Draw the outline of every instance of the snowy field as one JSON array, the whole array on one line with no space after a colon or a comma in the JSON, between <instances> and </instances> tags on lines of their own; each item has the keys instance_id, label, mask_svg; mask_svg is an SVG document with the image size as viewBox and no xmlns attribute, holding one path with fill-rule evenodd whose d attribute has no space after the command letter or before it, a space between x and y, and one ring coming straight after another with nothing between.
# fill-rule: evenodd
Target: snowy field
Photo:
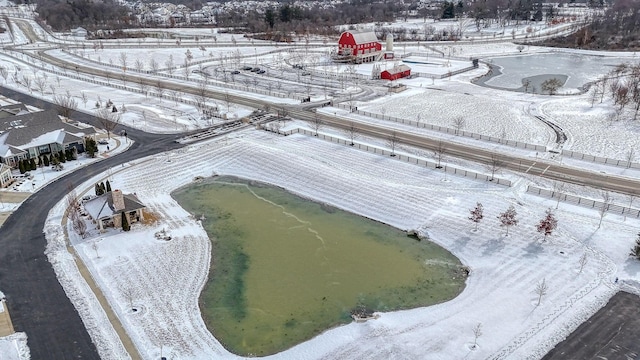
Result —
<instances>
[{"instance_id":1,"label":"snowy field","mask_svg":"<svg viewBox=\"0 0 640 360\"><path fill-rule=\"evenodd\" d=\"M234 358L207 332L199 313L196 294L205 282L210 253L209 241L198 221L182 210L168 194L169 190L188 184L197 176L232 175L253 179L284 187L293 192L406 230L415 229L451 251L472 270L465 291L453 301L431 307L383 314L380 319L362 324L351 324L330 330L311 340L272 357L284 359L361 358L427 358L483 358L498 354L500 358L538 358L606 302L617 288L612 279L638 280L639 265L627 258L639 221L607 215L599 230L597 212L562 204L556 214L559 220L559 229L544 243L534 228L547 208L555 206L555 202L524 195L521 187L505 188L457 177L443 181L440 173L376 155L298 135L284 137L249 129L232 138L192 146L170 154L171 166L167 168L167 156L158 156L113 173L109 182L125 192L135 192L161 220L154 227L135 226L129 234L115 231L81 240L70 231L73 243L94 276L107 291L110 300L145 358L157 358L162 344L164 354L174 358L195 359L215 355L221 358ZM516 206L520 224L510 230L507 238L495 217L510 205ZM485 206L485 219L476 233L467 217L477 201ZM59 234L61 204L52 213L45 232ZM538 307L534 288L544 278L551 289ZM478 341L479 347L472 351L473 335L471 329L481 322L484 334ZM155 240L153 233L163 228L174 238L169 242ZM580 274L579 260L586 253L588 262ZM52 258L65 257L66 251L49 253ZM108 357L110 345L100 349L102 357ZM132 314L130 304L142 311ZM93 181L82 186L91 190ZM131 284L137 284L130 295Z\"/></svg>"},{"instance_id":2,"label":"snowy field","mask_svg":"<svg viewBox=\"0 0 640 360\"><path fill-rule=\"evenodd\" d=\"M196 176L233 175L273 184L303 196L408 230L416 229L456 255L472 271L464 292L454 300L432 307L382 314L378 320L338 327L270 358L278 359L393 358L538 359L599 308L621 287L640 293L640 266L627 258L640 222L608 214L598 229L599 213L561 203L556 213L560 227L544 242L535 228L547 208L555 208L556 202L524 194L526 185L537 180L509 173L499 175L514 180L515 187L507 188L454 176L443 179L442 173L300 135L281 137L252 129L166 154L140 160L100 175L80 187L78 193L92 190L95 182L108 178L114 187L135 194L160 218L151 226L135 225L129 234L113 230L80 239L69 229L70 239L145 359L163 357L184 359L233 358L206 329L198 307L198 295L206 279L210 258L210 242L201 225L168 195L170 191L193 181ZM627 150L637 145L638 125L630 119L630 109L617 118L610 97L592 107L588 95L555 97L499 91L471 84L470 80L487 72L482 68L441 80L418 78L400 81L408 86L408 91L354 104L361 110L449 127L461 116L467 121L463 130L554 147L552 132L534 116L541 115L562 127L570 138L563 148L620 159ZM0 65L10 70L2 85L49 99L62 88L77 100L81 111L92 112L96 101L112 100L117 106L126 105L122 123L147 131L167 133L195 129L207 124L197 121L198 110L193 106L61 76L48 75L45 90L25 86L24 76L33 80L44 75L24 61L0 55ZM67 251L61 225L62 202L51 213L45 229L49 242L47 253L61 281L82 316L103 358L127 358L126 352L88 286L80 278L72 258ZM518 55L515 43L435 45L435 49L453 57ZM129 68L138 60L147 68L152 56L162 65L172 54L177 65L184 60L186 49L164 48L148 52L126 49ZM215 34L219 42L237 41L242 55L258 55L270 47L255 47L240 35ZM496 217L510 205L516 206L520 223L505 234ZM107 49L94 53L88 46L85 57L117 65L123 49ZM485 217L476 233L467 217L477 201L484 205ZM534 287L544 279L551 289L538 306ZM318 65L318 59L281 52L292 61ZM507 152L519 151L476 140L461 140ZM165 228L173 238L170 242L155 240L154 233ZM396 52L434 52L423 47L396 47ZM474 349L472 328L481 323L483 333ZM251 109L224 105L229 114L244 115ZM404 130L408 128L388 121L368 119L373 123ZM362 75L371 75L371 64L362 64L354 70ZM449 159L453 163L482 172L482 166ZM194 60L208 58L209 54L193 47ZM366 117L341 111L340 117L362 120ZM271 54L253 60L265 62L280 60ZM55 51L55 55L83 62L77 56ZM601 75L596 67L583 76L591 79ZM528 47L522 53L540 53L549 49ZM588 260L581 272L579 259L586 254ZM27 40L16 30L15 43ZM352 70L345 66L335 68L340 74ZM339 112L334 108L324 108L324 113ZM0 352L8 342L0 338Z\"/></svg>"}]
</instances>

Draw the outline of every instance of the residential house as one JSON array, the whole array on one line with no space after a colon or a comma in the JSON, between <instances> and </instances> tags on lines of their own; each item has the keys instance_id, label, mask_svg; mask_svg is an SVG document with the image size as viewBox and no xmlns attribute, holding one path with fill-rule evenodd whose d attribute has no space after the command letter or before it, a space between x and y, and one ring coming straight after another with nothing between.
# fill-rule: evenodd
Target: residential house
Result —
<instances>
[{"instance_id":1,"label":"residential house","mask_svg":"<svg viewBox=\"0 0 640 360\"><path fill-rule=\"evenodd\" d=\"M11 169L10 167L4 164L0 163L0 188L2 188L6 187L12 183L13 182L13 178L12 174Z\"/></svg>"},{"instance_id":2,"label":"residential house","mask_svg":"<svg viewBox=\"0 0 640 360\"><path fill-rule=\"evenodd\" d=\"M135 223L143 220L143 210L145 207L135 194L124 194L117 189L89 200L85 202L84 207L86 211L97 224L98 227L101 231L108 227L118 228L122 227L122 212L127 218L129 224Z\"/></svg>"},{"instance_id":3,"label":"residential house","mask_svg":"<svg viewBox=\"0 0 640 360\"><path fill-rule=\"evenodd\" d=\"M24 110L17 111L19 107L8 109L0 108L0 162L13 168L17 167L19 160L33 158L38 159L39 155L57 153L74 147L79 154L85 151L84 137L95 135L96 131L93 127L81 127L62 121L55 110L51 110L36 112L28 112ZM13 111L16 115L1 117L8 111Z\"/></svg>"}]
</instances>

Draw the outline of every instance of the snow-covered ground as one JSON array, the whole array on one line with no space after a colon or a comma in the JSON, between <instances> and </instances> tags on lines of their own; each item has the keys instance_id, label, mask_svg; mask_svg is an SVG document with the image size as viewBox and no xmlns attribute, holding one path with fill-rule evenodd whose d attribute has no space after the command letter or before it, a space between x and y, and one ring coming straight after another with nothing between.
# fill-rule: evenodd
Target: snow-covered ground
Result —
<instances>
[{"instance_id":1,"label":"snow-covered ground","mask_svg":"<svg viewBox=\"0 0 640 360\"><path fill-rule=\"evenodd\" d=\"M205 230L168 195L170 191L193 181L196 176L235 175L277 185L304 196L405 229L416 229L455 254L472 270L465 289L456 299L431 307L383 314L378 320L335 328L270 358L284 359L387 358L482 358L537 359L604 304L620 286L612 282L617 276L625 287L640 282L640 266L627 256L636 234L639 220L608 214L598 229L599 213L561 203L558 210L559 228L545 243L534 229L547 208L555 208L556 202L525 194L526 185L540 180L503 173L503 177L518 178L511 189L455 176L442 177L442 173L300 135L284 137L252 129L132 163L96 177L80 187L78 193L92 189L95 182L108 177L113 187L136 194L160 219L152 226L135 225L130 233L111 231L81 239L68 229L72 242L145 359L163 356L182 359L233 358L206 329L198 307L198 296L207 276L211 250ZM361 110L449 127L458 116L467 119L464 130L554 147L550 129L534 117L540 114L563 128L570 138L563 148L620 159L629 148L637 146L638 128L625 112L618 121L612 120L613 106L609 98L592 106L588 95L554 97L499 91L471 84L470 80L487 72L486 67L441 80L418 78L400 81L410 88L405 92L355 104ZM98 98L127 106L123 122L146 131L165 132L196 128L188 118L198 113L194 107L60 76L48 76L48 81L78 98L81 109L90 112ZM65 289L81 314L103 358L127 358L122 345L88 286L83 282L67 249L61 223L63 202L51 211L45 230L49 243L47 253ZM515 44L437 45L436 49L450 56L479 57L519 53ZM515 205L520 221L505 237L496 217L510 205ZM22 60L0 56L0 65L29 77L43 76ZM467 216L478 201L485 206L485 218L476 233ZM538 307L534 288L544 278L550 290ZM158 62L173 53L177 63L187 50L157 49ZM127 52L128 64L149 60L142 51ZM248 40L237 39L245 55L260 54ZM116 64L122 50L109 49L101 60ZM170 242L156 240L153 233L164 228L173 236ZM481 322L483 333L473 350L473 327ZM25 86L9 77L1 80L11 87L26 92ZM503 151L518 151L475 140L462 140ZM33 95L52 98L52 88L41 92L32 85ZM371 73L371 64L363 64L355 71L366 76ZM410 131L406 126L386 121L369 121ZM482 171L481 166L449 159L456 164ZM579 260L585 253L588 261L581 273ZM544 48L527 47L523 52L546 52ZM601 76L596 67L585 78ZM17 30L14 41L24 40L24 34ZM140 112L155 114L141 122ZM294 57L313 66L314 59ZM410 52L410 46L396 48L396 52ZM341 117L364 117L342 111ZM195 57L208 56L193 48ZM324 108L325 113L338 112L336 108ZM82 93L87 93L88 103L82 103ZM416 45L414 53L428 51Z\"/></svg>"}]
</instances>

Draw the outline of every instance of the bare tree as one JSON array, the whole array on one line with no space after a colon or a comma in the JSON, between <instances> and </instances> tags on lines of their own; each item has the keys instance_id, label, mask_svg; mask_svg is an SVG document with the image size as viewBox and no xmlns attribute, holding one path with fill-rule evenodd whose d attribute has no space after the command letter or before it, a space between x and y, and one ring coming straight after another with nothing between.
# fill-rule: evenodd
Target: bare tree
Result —
<instances>
[{"instance_id":1,"label":"bare tree","mask_svg":"<svg viewBox=\"0 0 640 360\"><path fill-rule=\"evenodd\" d=\"M133 303L134 291L132 287L123 287L122 289L122 293L127 302L128 302L130 309L133 309Z\"/></svg>"},{"instance_id":2,"label":"bare tree","mask_svg":"<svg viewBox=\"0 0 640 360\"><path fill-rule=\"evenodd\" d=\"M472 349L476 349L477 347L477 341L479 337L483 335L482 330L482 323L479 322L472 330L474 335L474 344L472 345Z\"/></svg>"},{"instance_id":3,"label":"bare tree","mask_svg":"<svg viewBox=\"0 0 640 360\"><path fill-rule=\"evenodd\" d=\"M91 246L92 246L93 251L94 250L96 254L96 258L100 258L98 250L98 241L94 241Z\"/></svg>"},{"instance_id":4,"label":"bare tree","mask_svg":"<svg viewBox=\"0 0 640 360\"><path fill-rule=\"evenodd\" d=\"M315 114L311 122L312 129L314 130L314 136L316 136L317 138L319 130L321 130L324 125L324 123L317 114Z\"/></svg>"},{"instance_id":5,"label":"bare tree","mask_svg":"<svg viewBox=\"0 0 640 360\"><path fill-rule=\"evenodd\" d=\"M630 194L627 195L629 202L628 208L631 209L634 200L636 196L635 192ZM628 212L625 212L624 219L625 222L626 220L626 213Z\"/></svg>"},{"instance_id":6,"label":"bare tree","mask_svg":"<svg viewBox=\"0 0 640 360\"><path fill-rule=\"evenodd\" d=\"M437 163L436 164L436 168L442 168L441 163L441 162L444 158L446 151L446 146L442 141L438 141L436 147L433 151L434 157Z\"/></svg>"},{"instance_id":7,"label":"bare tree","mask_svg":"<svg viewBox=\"0 0 640 360\"><path fill-rule=\"evenodd\" d=\"M159 79L156 83L156 86L155 86L157 94L161 102L164 95L165 90L164 83L160 80Z\"/></svg>"},{"instance_id":8,"label":"bare tree","mask_svg":"<svg viewBox=\"0 0 640 360\"><path fill-rule=\"evenodd\" d=\"M391 152L390 156L394 157L396 156L395 151L396 148L399 143L399 139L396 132L394 130L387 138L387 144L391 150Z\"/></svg>"},{"instance_id":9,"label":"bare tree","mask_svg":"<svg viewBox=\"0 0 640 360\"><path fill-rule=\"evenodd\" d=\"M170 75L172 75L174 70L174 63L173 56L169 54L169 58L165 61L165 66L167 67L167 71L168 71Z\"/></svg>"},{"instance_id":10,"label":"bare tree","mask_svg":"<svg viewBox=\"0 0 640 360\"><path fill-rule=\"evenodd\" d=\"M600 220L598 225L598 229L600 228L604 217L606 214L613 199L611 195L608 191L602 191L601 193L602 205L600 209L599 210Z\"/></svg>"},{"instance_id":11,"label":"bare tree","mask_svg":"<svg viewBox=\"0 0 640 360\"><path fill-rule=\"evenodd\" d=\"M546 236L551 235L557 226L557 220L550 209L547 209L545 218L542 219L536 227L538 232L544 234L544 241L546 241Z\"/></svg>"},{"instance_id":12,"label":"bare tree","mask_svg":"<svg viewBox=\"0 0 640 360\"><path fill-rule=\"evenodd\" d=\"M553 186L553 192L555 197L557 194L557 198L556 209L558 209L562 194L566 186L566 184L567 183L554 181Z\"/></svg>"},{"instance_id":13,"label":"bare tree","mask_svg":"<svg viewBox=\"0 0 640 360\"><path fill-rule=\"evenodd\" d=\"M591 107L593 108L593 107L595 103L599 97L600 96L598 88L594 86L591 91L590 94Z\"/></svg>"},{"instance_id":14,"label":"bare tree","mask_svg":"<svg viewBox=\"0 0 640 360\"><path fill-rule=\"evenodd\" d=\"M351 121L345 131L345 133L349 139L350 141L350 146L354 146L355 145L354 140L358 138L360 135L358 130L354 123Z\"/></svg>"},{"instance_id":15,"label":"bare tree","mask_svg":"<svg viewBox=\"0 0 640 360\"><path fill-rule=\"evenodd\" d=\"M37 77L34 81L37 89L40 91L41 95L44 95L44 91L47 83L45 78L41 77Z\"/></svg>"},{"instance_id":16,"label":"bare tree","mask_svg":"<svg viewBox=\"0 0 640 360\"><path fill-rule=\"evenodd\" d=\"M119 60L122 67L122 70L125 71L127 67L127 62L128 56L126 52L120 52L119 56Z\"/></svg>"},{"instance_id":17,"label":"bare tree","mask_svg":"<svg viewBox=\"0 0 640 360\"><path fill-rule=\"evenodd\" d=\"M546 295L548 292L548 286L546 282L546 278L543 278L541 282L537 283L536 287L534 291L538 296L536 307L540 305L542 297Z\"/></svg>"},{"instance_id":18,"label":"bare tree","mask_svg":"<svg viewBox=\"0 0 640 360\"><path fill-rule=\"evenodd\" d=\"M458 135L458 132L463 129L466 125L466 120L464 117L460 116L457 117L453 119L453 125L456 130L456 135Z\"/></svg>"},{"instance_id":19,"label":"bare tree","mask_svg":"<svg viewBox=\"0 0 640 360\"><path fill-rule=\"evenodd\" d=\"M138 57L135 62L134 64L135 68L138 72L142 72L142 71L144 67L144 63Z\"/></svg>"},{"instance_id":20,"label":"bare tree","mask_svg":"<svg viewBox=\"0 0 640 360\"><path fill-rule=\"evenodd\" d=\"M501 170L504 166L504 163L500 159L497 154L493 153L487 165L487 169L490 171L491 175L490 181L493 181L494 179L495 174Z\"/></svg>"},{"instance_id":21,"label":"bare tree","mask_svg":"<svg viewBox=\"0 0 640 360\"><path fill-rule=\"evenodd\" d=\"M550 94L548 95L554 95L556 94L558 90L563 84L559 79L555 78L550 78L552 79L545 80L541 85L541 90Z\"/></svg>"},{"instance_id":22,"label":"bare tree","mask_svg":"<svg viewBox=\"0 0 640 360\"><path fill-rule=\"evenodd\" d=\"M22 81L26 89L28 89L31 94L32 91L31 86L32 82L32 78L31 77L26 75L27 74L23 74L22 79Z\"/></svg>"},{"instance_id":23,"label":"bare tree","mask_svg":"<svg viewBox=\"0 0 640 360\"><path fill-rule=\"evenodd\" d=\"M475 223L475 227L474 231L477 231L479 222L483 219L483 205L479 202L477 202L476 207L470 211L471 216L468 219Z\"/></svg>"},{"instance_id":24,"label":"bare tree","mask_svg":"<svg viewBox=\"0 0 640 360\"><path fill-rule=\"evenodd\" d=\"M579 266L580 264L579 273L580 274L582 273L584 268L588 261L587 253L585 252L581 257L579 260Z\"/></svg>"},{"instance_id":25,"label":"bare tree","mask_svg":"<svg viewBox=\"0 0 640 360\"><path fill-rule=\"evenodd\" d=\"M159 65L155 58L151 58L150 60L149 58L149 66L154 73L158 71L159 67Z\"/></svg>"},{"instance_id":26,"label":"bare tree","mask_svg":"<svg viewBox=\"0 0 640 360\"><path fill-rule=\"evenodd\" d=\"M81 101L82 101L85 108L86 108L86 105L88 101L88 98L85 92L82 92L81 95Z\"/></svg>"},{"instance_id":27,"label":"bare tree","mask_svg":"<svg viewBox=\"0 0 640 360\"><path fill-rule=\"evenodd\" d=\"M108 139L110 139L110 135L112 131L116 128L120 121L120 112L113 112L111 108L107 107L96 109L96 116L103 128L107 131Z\"/></svg>"},{"instance_id":28,"label":"bare tree","mask_svg":"<svg viewBox=\"0 0 640 360\"><path fill-rule=\"evenodd\" d=\"M7 79L9 74L7 68L0 66L0 75L3 78L5 83L6 83Z\"/></svg>"},{"instance_id":29,"label":"bare tree","mask_svg":"<svg viewBox=\"0 0 640 360\"><path fill-rule=\"evenodd\" d=\"M509 228L518 224L518 220L516 219L517 213L513 205L510 205L508 209L504 212L499 215L498 218L501 222L500 226L502 227L506 227L506 236L508 236Z\"/></svg>"},{"instance_id":30,"label":"bare tree","mask_svg":"<svg viewBox=\"0 0 640 360\"><path fill-rule=\"evenodd\" d=\"M625 154L625 159L627 162L627 168L630 168L635 158L635 152L634 148L630 148Z\"/></svg>"},{"instance_id":31,"label":"bare tree","mask_svg":"<svg viewBox=\"0 0 640 360\"><path fill-rule=\"evenodd\" d=\"M62 94L54 96L53 101L56 106L59 115L63 116L64 118L69 119L73 112L77 110L78 106L77 101L71 96L69 92L65 93L67 94Z\"/></svg>"}]
</instances>

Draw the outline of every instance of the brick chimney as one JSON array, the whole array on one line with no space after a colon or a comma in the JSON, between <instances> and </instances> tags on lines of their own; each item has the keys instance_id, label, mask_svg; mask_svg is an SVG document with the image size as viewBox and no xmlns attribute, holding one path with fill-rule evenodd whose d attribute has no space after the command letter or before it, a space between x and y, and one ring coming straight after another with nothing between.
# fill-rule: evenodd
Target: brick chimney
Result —
<instances>
[{"instance_id":1,"label":"brick chimney","mask_svg":"<svg viewBox=\"0 0 640 360\"><path fill-rule=\"evenodd\" d=\"M113 204L114 212L119 212L125 209L123 194L120 190L117 189L112 191L112 200Z\"/></svg>"}]
</instances>

